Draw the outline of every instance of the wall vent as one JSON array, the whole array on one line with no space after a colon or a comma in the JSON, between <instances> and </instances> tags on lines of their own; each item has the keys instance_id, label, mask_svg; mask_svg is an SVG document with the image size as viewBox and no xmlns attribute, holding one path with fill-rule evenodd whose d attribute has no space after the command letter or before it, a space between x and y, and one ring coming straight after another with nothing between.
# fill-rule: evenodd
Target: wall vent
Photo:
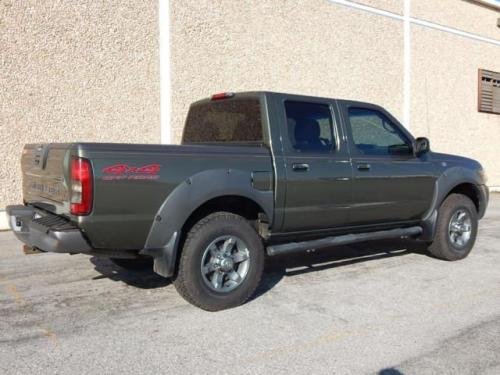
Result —
<instances>
[{"instance_id":1,"label":"wall vent","mask_svg":"<svg viewBox=\"0 0 500 375\"><path fill-rule=\"evenodd\" d=\"M482 112L500 114L500 73L481 69L479 69L478 86L478 111Z\"/></svg>"}]
</instances>

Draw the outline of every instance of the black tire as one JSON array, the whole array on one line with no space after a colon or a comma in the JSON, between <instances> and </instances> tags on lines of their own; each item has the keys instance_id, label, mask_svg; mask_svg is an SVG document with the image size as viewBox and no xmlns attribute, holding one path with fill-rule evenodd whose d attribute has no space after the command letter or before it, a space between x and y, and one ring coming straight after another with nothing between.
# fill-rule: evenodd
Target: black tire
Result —
<instances>
[{"instance_id":1,"label":"black tire","mask_svg":"<svg viewBox=\"0 0 500 375\"><path fill-rule=\"evenodd\" d=\"M451 261L463 259L468 256L474 245L476 239L478 226L477 210L471 199L464 195L458 194L450 194L444 201L439 209L436 227L436 231L434 240L428 248L428 251L434 256L440 259ZM451 238L450 231L450 222L459 211L465 212L470 219L470 238L461 246L456 245Z\"/></svg>"},{"instance_id":2,"label":"black tire","mask_svg":"<svg viewBox=\"0 0 500 375\"><path fill-rule=\"evenodd\" d=\"M219 212L208 215L195 224L189 232L184 243L174 284L180 295L190 303L202 309L209 311L216 311L235 307L244 303L252 296L260 282L264 266L264 250L261 238L247 220L240 216L226 212ZM247 258L245 275L235 289L223 292L214 290L208 284L208 277L202 270L204 255L213 242L224 236L239 238L245 246ZM225 275L222 285L232 283Z\"/></svg>"},{"instance_id":3,"label":"black tire","mask_svg":"<svg viewBox=\"0 0 500 375\"><path fill-rule=\"evenodd\" d=\"M111 261L118 266L127 270L136 271L140 270L153 269L153 258L110 258Z\"/></svg>"}]
</instances>

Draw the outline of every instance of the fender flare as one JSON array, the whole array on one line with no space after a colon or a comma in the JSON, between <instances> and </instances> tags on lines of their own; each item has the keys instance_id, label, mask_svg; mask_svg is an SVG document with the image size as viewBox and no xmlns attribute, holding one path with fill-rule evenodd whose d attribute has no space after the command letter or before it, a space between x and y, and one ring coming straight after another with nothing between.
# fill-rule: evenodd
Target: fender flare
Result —
<instances>
[{"instance_id":1,"label":"fender flare","mask_svg":"<svg viewBox=\"0 0 500 375\"><path fill-rule=\"evenodd\" d=\"M435 182L434 195L429 209L424 216L422 223L423 232L419 239L425 241L432 241L434 238L436 228L438 212L440 206L445 199L454 188L462 184L470 184L476 188L480 202L480 207L485 207L485 201L487 201L487 197L478 187L483 183L477 171L462 167L452 167L444 172ZM480 208L480 218L481 216L481 210L485 210Z\"/></svg>"},{"instance_id":2,"label":"fender flare","mask_svg":"<svg viewBox=\"0 0 500 375\"><path fill-rule=\"evenodd\" d=\"M169 277L174 275L180 236L182 228L190 216L195 210L208 201L215 198L229 195L247 198L258 204L263 210L272 224L274 209L274 192L272 188L272 179L266 190L261 190L254 187L254 173L239 170L227 169L216 169L200 172L190 177L177 186L166 198L156 214L148 235L144 248L141 253L154 257L154 271L162 276Z\"/></svg>"}]
</instances>

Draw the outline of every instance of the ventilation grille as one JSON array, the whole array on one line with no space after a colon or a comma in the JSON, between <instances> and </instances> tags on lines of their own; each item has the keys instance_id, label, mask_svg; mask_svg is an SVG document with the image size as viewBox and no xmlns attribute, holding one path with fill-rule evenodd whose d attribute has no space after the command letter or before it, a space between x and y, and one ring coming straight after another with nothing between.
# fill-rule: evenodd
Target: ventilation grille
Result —
<instances>
[{"instance_id":1,"label":"ventilation grille","mask_svg":"<svg viewBox=\"0 0 500 375\"><path fill-rule=\"evenodd\" d=\"M481 112L500 114L500 73L479 69L479 79L478 102L478 111Z\"/></svg>"}]
</instances>

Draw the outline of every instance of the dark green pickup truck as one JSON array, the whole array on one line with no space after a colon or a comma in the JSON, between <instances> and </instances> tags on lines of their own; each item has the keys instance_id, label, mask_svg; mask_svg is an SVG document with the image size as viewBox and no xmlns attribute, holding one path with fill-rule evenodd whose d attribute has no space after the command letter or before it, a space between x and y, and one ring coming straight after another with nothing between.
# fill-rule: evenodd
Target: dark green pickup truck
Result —
<instances>
[{"instance_id":1,"label":"dark green pickup truck","mask_svg":"<svg viewBox=\"0 0 500 375\"><path fill-rule=\"evenodd\" d=\"M474 160L430 152L427 138L413 138L397 120L381 107L360 102L266 92L220 93L193 104L188 114L181 145L147 145L82 143L25 145L22 157L24 205L8 206L11 227L19 239L36 251L92 254L109 257L121 267L132 268L154 263L155 273L173 278L177 290L190 302L206 310L218 310L242 304L255 290L262 275L265 256L284 255L299 251L329 249L336 245L376 239L410 237L428 243L429 251L438 258L456 260L467 256L474 244L479 220L484 214L489 199L482 166Z\"/></svg>"}]
</instances>

